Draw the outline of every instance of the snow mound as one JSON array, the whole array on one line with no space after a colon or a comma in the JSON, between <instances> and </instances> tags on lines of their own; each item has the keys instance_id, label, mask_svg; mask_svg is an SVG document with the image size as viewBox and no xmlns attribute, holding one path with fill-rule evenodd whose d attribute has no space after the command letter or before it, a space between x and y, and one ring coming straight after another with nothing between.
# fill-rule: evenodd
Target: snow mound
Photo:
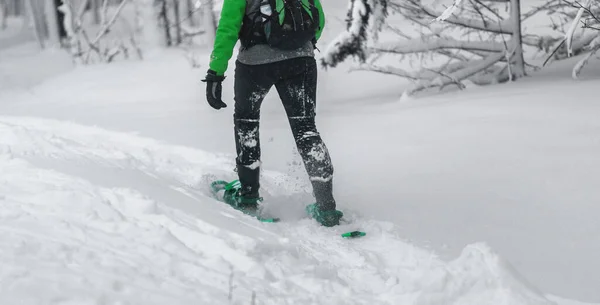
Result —
<instances>
[{"instance_id":1,"label":"snow mound","mask_svg":"<svg viewBox=\"0 0 600 305\"><path fill-rule=\"evenodd\" d=\"M428 286L423 289L422 296L416 304L471 304L475 305L492 304L551 304L539 291L522 278L514 268L485 244L474 244L466 247L459 258L449 264L445 270Z\"/></svg>"},{"instance_id":2,"label":"snow mound","mask_svg":"<svg viewBox=\"0 0 600 305\"><path fill-rule=\"evenodd\" d=\"M432 253L404 242L393 224L362 218L352 211L345 211L351 223L334 228L325 228L298 215L278 224L265 224L240 214L211 198L203 186L213 178L233 178L232 156L216 155L190 148L173 146L147 138L64 122L30 118L0 117L0 235L0 262L0 303L42 304L363 304L532 305L555 304L529 284L506 262L484 244L469 245L453 262L444 262ZM269 204L300 212L306 185L298 185L279 173L265 172L263 178ZM343 240L338 234L354 229L366 230L369 235L359 240Z\"/></svg>"}]
</instances>

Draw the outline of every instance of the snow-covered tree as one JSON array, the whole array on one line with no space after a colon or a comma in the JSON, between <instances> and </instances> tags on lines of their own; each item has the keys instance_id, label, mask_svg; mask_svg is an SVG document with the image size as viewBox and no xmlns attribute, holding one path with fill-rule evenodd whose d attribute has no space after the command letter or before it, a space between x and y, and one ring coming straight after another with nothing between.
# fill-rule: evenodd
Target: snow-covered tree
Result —
<instances>
[{"instance_id":1,"label":"snow-covered tree","mask_svg":"<svg viewBox=\"0 0 600 305\"><path fill-rule=\"evenodd\" d=\"M363 62L368 58L366 54L367 42L370 36L376 38L383 25L388 14L388 0L349 0L346 22L346 30L336 37L329 45L325 51L324 57L322 60L322 65L333 67L350 57L354 57Z\"/></svg>"},{"instance_id":2,"label":"snow-covered tree","mask_svg":"<svg viewBox=\"0 0 600 305\"><path fill-rule=\"evenodd\" d=\"M216 34L216 29L217 25L213 5L214 0L207 0L204 2L203 15L203 23L205 31L205 34L207 38L207 44L211 46L214 42Z\"/></svg>"},{"instance_id":3,"label":"snow-covered tree","mask_svg":"<svg viewBox=\"0 0 600 305\"><path fill-rule=\"evenodd\" d=\"M413 80L415 85L408 90L408 94L431 88L443 88L452 84L464 89L467 80L480 85L509 81L525 76L527 67L523 54L523 44L538 44L540 39L536 37L523 37L521 30L521 21L536 13L538 9L522 14L520 0L474 0L437 1L446 3L446 10L429 1L415 0L350 0L348 10L347 29L336 38L326 49L322 64L327 67L333 67L350 56L354 56L360 61L362 69L395 75ZM381 32L392 33L396 36L385 40L379 38ZM416 67L409 67L416 62L420 64Z\"/></svg>"},{"instance_id":4,"label":"snow-covered tree","mask_svg":"<svg viewBox=\"0 0 600 305\"><path fill-rule=\"evenodd\" d=\"M78 2L71 0L62 0L62 5L58 8L64 15L64 27L67 33L69 50L75 62L79 64L88 64L94 62L112 62L117 55L122 55L127 58L132 49L141 58L142 54L135 35L135 31L130 27L128 22L122 20L124 25L124 29L129 30L129 39L126 43L125 37L114 36L107 40L107 37L112 28L122 16L120 16L125 6L131 4L132 0L125 0L119 1L117 5L113 5L109 14L109 0L103 0L102 4L99 29L96 29L94 35L90 35L90 29L86 27L83 18L85 12L90 0L83 0L83 2Z\"/></svg>"},{"instance_id":5,"label":"snow-covered tree","mask_svg":"<svg viewBox=\"0 0 600 305\"><path fill-rule=\"evenodd\" d=\"M27 9L31 18L33 31L38 42L41 48L45 48L45 42L47 35L48 31L47 29L46 22L44 19L44 3L42 2L30 0L26 0Z\"/></svg>"},{"instance_id":6,"label":"snow-covered tree","mask_svg":"<svg viewBox=\"0 0 600 305\"><path fill-rule=\"evenodd\" d=\"M581 54L587 53L574 67L572 73L572 78L578 78L582 70L588 62L600 49L600 2L591 0L584 0L584 2L565 0L560 0L560 6L555 10L565 28L563 38L554 42L556 46L545 64L551 59L558 60Z\"/></svg>"},{"instance_id":7,"label":"snow-covered tree","mask_svg":"<svg viewBox=\"0 0 600 305\"><path fill-rule=\"evenodd\" d=\"M51 45L60 45L60 33L59 26L58 11L55 4L55 0L44 0L44 13L45 19L48 30L48 40Z\"/></svg>"},{"instance_id":8,"label":"snow-covered tree","mask_svg":"<svg viewBox=\"0 0 600 305\"><path fill-rule=\"evenodd\" d=\"M160 28L159 21L159 15L160 3L155 0L136 0L135 5L140 18L138 20L139 24L137 27L142 32L143 44L148 47L152 48L166 45L164 33Z\"/></svg>"}]
</instances>

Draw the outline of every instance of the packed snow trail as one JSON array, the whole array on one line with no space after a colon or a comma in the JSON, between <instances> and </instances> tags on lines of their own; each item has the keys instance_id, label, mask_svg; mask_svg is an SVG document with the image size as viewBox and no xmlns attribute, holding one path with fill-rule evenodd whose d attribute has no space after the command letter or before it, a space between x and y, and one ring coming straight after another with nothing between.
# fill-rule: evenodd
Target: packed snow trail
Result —
<instances>
[{"instance_id":1,"label":"packed snow trail","mask_svg":"<svg viewBox=\"0 0 600 305\"><path fill-rule=\"evenodd\" d=\"M170 145L146 138L63 122L35 118L0 117L0 212L0 283L0 302L6 304L252 304L296 304L377 304L522 305L555 304L521 278L509 265L483 243L467 246L460 257L447 264L431 253L405 243L393 224L364 219L349 211L345 211L353 223L334 228L325 228L301 216L302 205L306 203L306 186L296 184L279 173L265 172L263 177L268 207L277 213L286 214L282 223L266 224L241 214L209 197L205 185L215 177L232 178L233 159L189 148ZM338 234L354 228L366 230L369 235L358 240L341 239Z\"/></svg>"}]
</instances>

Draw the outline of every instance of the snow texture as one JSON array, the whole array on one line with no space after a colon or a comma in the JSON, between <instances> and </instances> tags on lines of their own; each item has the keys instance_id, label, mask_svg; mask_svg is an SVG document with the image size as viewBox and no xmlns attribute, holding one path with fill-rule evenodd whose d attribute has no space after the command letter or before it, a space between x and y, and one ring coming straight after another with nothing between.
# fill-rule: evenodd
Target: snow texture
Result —
<instances>
[{"instance_id":1,"label":"snow texture","mask_svg":"<svg viewBox=\"0 0 600 305\"><path fill-rule=\"evenodd\" d=\"M260 128L256 127L249 130L241 130L237 133L240 139L240 143L244 146L250 148L256 147L258 144L258 140L257 142L259 129Z\"/></svg>"},{"instance_id":2,"label":"snow texture","mask_svg":"<svg viewBox=\"0 0 600 305\"><path fill-rule=\"evenodd\" d=\"M217 203L202 190L203 176L226 170L231 164L224 158L197 150L171 146L141 137L58 121L19 117L0 117L0 161L1 227L0 259L3 263L0 279L3 283L2 303L36 304L43 301L58 304L163 304L246 303L255 295L256 304L296 304L319 303L354 304L401 304L520 305L555 304L534 289L506 262L484 244L471 245L454 261L445 263L430 253L405 243L396 236L397 229L389 223L364 220L350 213L353 223L331 230L320 227L308 219L274 224L260 224ZM50 163L56 169L60 163L81 167L92 177L130 174L144 182L146 174L156 181L153 187L172 194L168 202L154 196L149 192L129 186L104 187L93 181L45 167ZM359 241L344 240L335 236L358 225L369 233L369 237ZM195 205L175 208L171 205L185 197ZM200 185L200 191L189 186ZM109 174L98 168L115 172Z\"/></svg>"}]
</instances>

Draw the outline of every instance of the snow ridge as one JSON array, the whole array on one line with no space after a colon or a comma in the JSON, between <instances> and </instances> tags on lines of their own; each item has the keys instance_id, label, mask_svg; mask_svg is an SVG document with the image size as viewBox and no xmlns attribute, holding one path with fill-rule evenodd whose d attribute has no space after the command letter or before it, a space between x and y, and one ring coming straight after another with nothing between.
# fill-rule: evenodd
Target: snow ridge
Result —
<instances>
[{"instance_id":1,"label":"snow ridge","mask_svg":"<svg viewBox=\"0 0 600 305\"><path fill-rule=\"evenodd\" d=\"M467 246L460 257L448 264L430 252L408 244L398 236L399 229L389 223L359 218L353 211L346 211L352 223L327 229L297 215L277 224L264 224L235 212L211 198L202 185L216 177L232 177L232 158L183 147L176 147L146 138L63 122L33 118L0 117L0 205L0 233L3 237L0 241L0 297L1 303L38 304L269 304L369 304L530 305L555 304L534 288L484 243ZM288 182L281 174L265 172L263 178L270 203L293 211L303 201L281 200L285 196L300 196L307 188ZM367 237L359 240L345 240L335 235L356 228L368 231Z\"/></svg>"}]
</instances>

